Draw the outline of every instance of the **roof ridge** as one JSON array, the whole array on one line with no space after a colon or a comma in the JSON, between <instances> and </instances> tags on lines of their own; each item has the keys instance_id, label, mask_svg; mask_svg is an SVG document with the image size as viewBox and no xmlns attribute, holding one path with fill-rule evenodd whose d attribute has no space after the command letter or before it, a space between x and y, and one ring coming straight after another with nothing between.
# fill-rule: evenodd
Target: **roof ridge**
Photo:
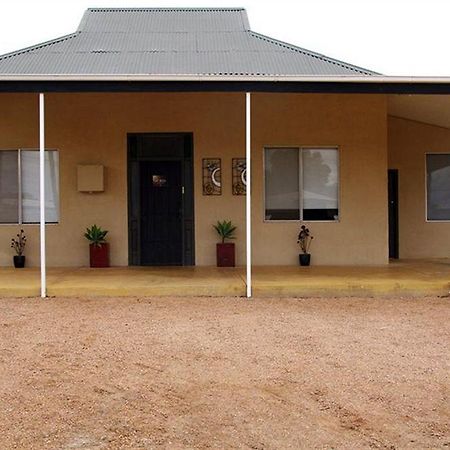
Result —
<instances>
[{"instance_id":1,"label":"roof ridge","mask_svg":"<svg viewBox=\"0 0 450 450\"><path fill-rule=\"evenodd\" d=\"M157 11L166 12L174 11L181 12L186 12L190 11L197 12L203 12L201 11L210 12L212 11L217 12L232 12L245 11L245 8L241 7L121 7L123 8L117 7L112 8L110 7L101 7L97 8L93 7L87 9L87 11L94 12L143 12L147 11L152 12L159 12Z\"/></svg>"},{"instance_id":2,"label":"roof ridge","mask_svg":"<svg viewBox=\"0 0 450 450\"><path fill-rule=\"evenodd\" d=\"M241 33L244 34L248 33L250 30L241 29L243 30L221 30L217 31L213 30L204 30L188 31L184 30L168 31L126 31L122 30L118 31L78 31L74 34L113 34L122 35L133 34L150 35L154 34L158 35L177 34L226 34L224 35Z\"/></svg>"},{"instance_id":3,"label":"roof ridge","mask_svg":"<svg viewBox=\"0 0 450 450\"><path fill-rule=\"evenodd\" d=\"M248 30L248 33L258 39L264 40L264 41L299 52L311 57L317 58L336 65L345 68L353 70L356 72L358 72L369 75L381 75L381 74L370 70L332 58L323 54L316 52L279 40L275 39L252 30Z\"/></svg>"},{"instance_id":4,"label":"roof ridge","mask_svg":"<svg viewBox=\"0 0 450 450\"><path fill-rule=\"evenodd\" d=\"M1 55L0 56L0 60L4 60L13 57L35 50L47 47L54 44L60 43L75 37L81 33L77 31L72 33L47 41L17 50Z\"/></svg>"}]
</instances>

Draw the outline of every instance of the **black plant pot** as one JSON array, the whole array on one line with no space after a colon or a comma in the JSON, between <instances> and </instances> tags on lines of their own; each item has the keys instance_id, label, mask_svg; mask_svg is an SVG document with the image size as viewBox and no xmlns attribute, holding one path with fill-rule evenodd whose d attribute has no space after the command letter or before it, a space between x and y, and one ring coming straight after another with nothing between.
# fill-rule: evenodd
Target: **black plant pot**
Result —
<instances>
[{"instance_id":1,"label":"black plant pot","mask_svg":"<svg viewBox=\"0 0 450 450\"><path fill-rule=\"evenodd\" d=\"M301 266L309 266L310 264L311 256L308 252L307 254L299 254L299 262Z\"/></svg>"},{"instance_id":2,"label":"black plant pot","mask_svg":"<svg viewBox=\"0 0 450 450\"><path fill-rule=\"evenodd\" d=\"M17 256L19 255L15 255L13 258L15 268L24 268L25 266L25 256L23 255Z\"/></svg>"}]
</instances>

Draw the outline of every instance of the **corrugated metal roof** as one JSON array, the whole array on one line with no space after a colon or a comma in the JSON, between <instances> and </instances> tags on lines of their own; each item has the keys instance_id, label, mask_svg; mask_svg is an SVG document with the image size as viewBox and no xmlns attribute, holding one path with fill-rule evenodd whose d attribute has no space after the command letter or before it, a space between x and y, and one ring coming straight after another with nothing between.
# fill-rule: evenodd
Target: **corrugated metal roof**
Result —
<instances>
[{"instance_id":1,"label":"corrugated metal roof","mask_svg":"<svg viewBox=\"0 0 450 450\"><path fill-rule=\"evenodd\" d=\"M155 8L112 9L87 9L77 31L72 34L0 57L0 75L71 75L75 76L92 75L192 75L200 76L217 75L253 75L268 76L281 75L314 76L363 76L378 75L372 72L250 31L246 11L241 8Z\"/></svg>"},{"instance_id":2,"label":"corrugated metal roof","mask_svg":"<svg viewBox=\"0 0 450 450\"><path fill-rule=\"evenodd\" d=\"M137 33L160 32L178 32L182 31L189 32L201 31L206 32L226 31L227 32L249 30L249 25L246 12L243 8L110 8L92 8L87 10L77 31L94 32L128 32L132 30Z\"/></svg>"}]
</instances>

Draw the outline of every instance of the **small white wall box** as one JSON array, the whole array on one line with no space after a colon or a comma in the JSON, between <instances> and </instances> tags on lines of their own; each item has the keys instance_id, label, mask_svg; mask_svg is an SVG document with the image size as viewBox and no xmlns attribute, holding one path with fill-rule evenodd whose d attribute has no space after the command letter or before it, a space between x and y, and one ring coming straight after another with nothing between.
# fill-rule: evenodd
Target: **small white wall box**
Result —
<instances>
[{"instance_id":1,"label":"small white wall box","mask_svg":"<svg viewBox=\"0 0 450 450\"><path fill-rule=\"evenodd\" d=\"M86 193L103 192L104 190L104 165L77 165L77 188L79 192L88 192Z\"/></svg>"}]
</instances>

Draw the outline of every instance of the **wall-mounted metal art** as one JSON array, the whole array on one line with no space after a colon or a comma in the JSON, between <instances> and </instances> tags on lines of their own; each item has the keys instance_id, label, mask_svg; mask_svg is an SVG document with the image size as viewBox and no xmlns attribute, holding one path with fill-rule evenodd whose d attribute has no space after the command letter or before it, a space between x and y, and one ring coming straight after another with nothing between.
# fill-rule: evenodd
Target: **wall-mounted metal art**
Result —
<instances>
[{"instance_id":1,"label":"wall-mounted metal art","mask_svg":"<svg viewBox=\"0 0 450 450\"><path fill-rule=\"evenodd\" d=\"M246 195L246 186L247 182L246 177L246 162L245 158L232 158L232 185L233 195Z\"/></svg>"},{"instance_id":2,"label":"wall-mounted metal art","mask_svg":"<svg viewBox=\"0 0 450 450\"><path fill-rule=\"evenodd\" d=\"M206 158L202 160L203 183L203 195L221 195L222 191L221 170L221 158Z\"/></svg>"}]
</instances>

